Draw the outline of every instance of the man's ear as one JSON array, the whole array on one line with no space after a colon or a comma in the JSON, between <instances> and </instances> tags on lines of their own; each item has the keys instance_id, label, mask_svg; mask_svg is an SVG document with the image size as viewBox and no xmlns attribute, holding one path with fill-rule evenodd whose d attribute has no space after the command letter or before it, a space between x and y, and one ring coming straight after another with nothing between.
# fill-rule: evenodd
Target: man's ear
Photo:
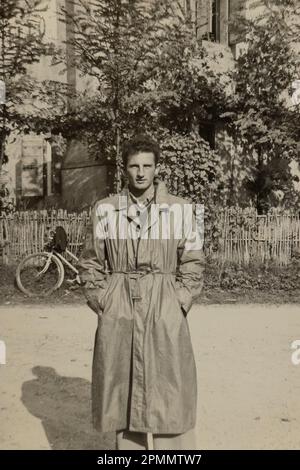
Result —
<instances>
[{"instance_id":1,"label":"man's ear","mask_svg":"<svg viewBox=\"0 0 300 470\"><path fill-rule=\"evenodd\" d=\"M161 168L160 164L159 163L156 165L155 172L155 176L158 176Z\"/></svg>"}]
</instances>

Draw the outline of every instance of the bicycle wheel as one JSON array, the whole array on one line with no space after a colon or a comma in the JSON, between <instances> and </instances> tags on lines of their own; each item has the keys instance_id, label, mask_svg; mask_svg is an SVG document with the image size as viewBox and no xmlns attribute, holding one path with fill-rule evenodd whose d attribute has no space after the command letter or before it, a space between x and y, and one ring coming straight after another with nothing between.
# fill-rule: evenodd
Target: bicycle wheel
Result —
<instances>
[{"instance_id":1,"label":"bicycle wheel","mask_svg":"<svg viewBox=\"0 0 300 470\"><path fill-rule=\"evenodd\" d=\"M16 281L19 288L22 292L28 296L47 296L60 287L64 278L64 268L60 260L55 255L45 252L32 254L23 259L17 268L16 275Z\"/></svg>"}]
</instances>

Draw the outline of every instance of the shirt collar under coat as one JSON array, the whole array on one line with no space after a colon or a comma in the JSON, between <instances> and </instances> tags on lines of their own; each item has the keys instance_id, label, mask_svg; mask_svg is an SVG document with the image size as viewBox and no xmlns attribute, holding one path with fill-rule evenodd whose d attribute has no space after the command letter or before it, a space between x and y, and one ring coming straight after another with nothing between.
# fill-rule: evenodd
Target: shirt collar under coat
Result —
<instances>
[{"instance_id":1,"label":"shirt collar under coat","mask_svg":"<svg viewBox=\"0 0 300 470\"><path fill-rule=\"evenodd\" d=\"M142 201L135 197L133 193L129 191L130 199L132 203L136 205L139 209L143 210L147 208L149 205L149 204L153 202L154 198L154 188L153 190L149 196L145 199Z\"/></svg>"},{"instance_id":2,"label":"shirt collar under coat","mask_svg":"<svg viewBox=\"0 0 300 470\"><path fill-rule=\"evenodd\" d=\"M143 232L144 232L151 228L158 221L159 213L169 211L169 207L168 192L166 184L162 181L158 180L154 180L154 200L151 202L158 205L158 210L153 211L149 219L148 224L144 225ZM115 211L121 211L126 218L130 219L127 214L130 203L130 196L128 186L125 186L118 196L123 196L117 198L118 201L115 208Z\"/></svg>"},{"instance_id":3,"label":"shirt collar under coat","mask_svg":"<svg viewBox=\"0 0 300 470\"><path fill-rule=\"evenodd\" d=\"M168 196L168 190L166 184L162 181L158 180L158 181L154 180L154 200L153 202L159 205L159 211L163 211L167 209L167 204L169 203ZM129 207L130 203L130 198L128 186L125 186L119 194L119 196L123 196L118 198L118 203L115 208L116 211L120 211L125 210Z\"/></svg>"}]
</instances>

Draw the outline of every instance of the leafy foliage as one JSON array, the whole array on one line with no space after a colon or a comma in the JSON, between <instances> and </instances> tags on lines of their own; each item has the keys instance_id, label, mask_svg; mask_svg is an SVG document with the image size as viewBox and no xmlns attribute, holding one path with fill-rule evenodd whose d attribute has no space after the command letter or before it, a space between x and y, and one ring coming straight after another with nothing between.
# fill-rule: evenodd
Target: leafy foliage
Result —
<instances>
[{"instance_id":1,"label":"leafy foliage","mask_svg":"<svg viewBox=\"0 0 300 470\"><path fill-rule=\"evenodd\" d=\"M121 167L120 156L120 148L122 141L134 132L154 132L162 129L185 134L192 131L199 117L213 119L224 110L225 92L217 74L213 72L209 65L210 60L204 48L196 40L192 26L180 6L180 2L155 0L148 2L141 0L95 0L91 3L83 0L75 0L74 11L64 9L62 20L72 32L66 45L72 51L72 58L62 58L62 51L58 51L53 59L55 63L62 62L70 66L70 59L85 84L89 79L89 86L79 86L74 90L66 107L61 107L61 115L55 115L50 123L52 128L59 130L67 137L76 137L87 142L91 154L98 158L106 158L116 162L118 171ZM117 187L121 181L117 174Z\"/></svg>"},{"instance_id":2,"label":"leafy foliage","mask_svg":"<svg viewBox=\"0 0 300 470\"><path fill-rule=\"evenodd\" d=\"M167 183L171 192L185 198L189 198L195 202L201 202L206 205L211 205L218 203L222 200L222 179L223 175L220 171L220 157L217 152L211 149L207 142L195 133L184 135L166 132L162 140L161 148L162 152L162 161L160 174Z\"/></svg>"},{"instance_id":3,"label":"leafy foliage","mask_svg":"<svg viewBox=\"0 0 300 470\"><path fill-rule=\"evenodd\" d=\"M255 289L267 292L271 292L286 291L290 292L300 289L299 263L292 262L288 267L269 266L268 268L262 265L254 265L247 268L232 264L224 267L220 275L216 272L220 281L217 282L221 288L232 291L245 291Z\"/></svg>"},{"instance_id":4,"label":"leafy foliage","mask_svg":"<svg viewBox=\"0 0 300 470\"><path fill-rule=\"evenodd\" d=\"M292 180L288 163L293 159L299 159L300 117L300 109L298 104L292 105L288 92L292 92L292 85L299 73L299 57L295 48L295 44L299 38L299 29L295 25L295 16L300 9L297 1L272 2L265 1L265 10L263 14L254 20L239 17L235 25L241 38L246 39L244 51L237 60L233 77L236 83L236 90L232 101L231 130L252 160L254 171L245 181L246 185L249 189L260 212L266 211L270 205L274 191L279 188L285 190L288 185L292 186Z\"/></svg>"},{"instance_id":5,"label":"leafy foliage","mask_svg":"<svg viewBox=\"0 0 300 470\"><path fill-rule=\"evenodd\" d=\"M0 40L0 78L4 81L6 88L6 103L1 106L0 139L1 150L0 161L0 169L3 162L7 162L7 157L5 154L5 142L9 134L15 129L21 130L26 127L26 123L28 116L24 111L24 103L28 102L36 85L35 81L30 76L28 72L28 66L38 61L40 56L46 52L47 48L42 40L44 35L40 14L44 9L41 5L41 0L6 0L1 2L0 9L0 27L1 31Z\"/></svg>"}]
</instances>

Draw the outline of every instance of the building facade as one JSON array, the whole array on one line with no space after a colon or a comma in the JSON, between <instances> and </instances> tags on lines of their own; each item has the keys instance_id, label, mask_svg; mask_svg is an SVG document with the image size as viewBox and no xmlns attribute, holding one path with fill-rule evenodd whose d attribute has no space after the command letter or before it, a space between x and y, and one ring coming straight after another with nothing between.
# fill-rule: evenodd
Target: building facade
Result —
<instances>
[{"instance_id":1,"label":"building facade","mask_svg":"<svg viewBox=\"0 0 300 470\"><path fill-rule=\"evenodd\" d=\"M111 168L102 163L91 160L86 149L78 142L68 142L66 152L62 156L57 150L57 146L52 144L51 135L21 135L15 132L9 139L6 150L9 160L7 164L3 165L0 176L1 184L6 186L9 192L11 200L21 209L33 208L56 207L71 209L80 209L88 206L92 200L105 196L110 189ZM72 33L71 29L60 20L62 6L71 12L75 4L70 0L45 0L46 10L40 13L41 26L45 32L45 42L52 42L55 46L65 48L65 42ZM67 61L67 71L62 74L62 67L52 65L50 57L42 56L39 61L28 67L29 72L37 81L49 80L55 84L60 82L75 87L90 86L79 78L71 62L72 51L66 48ZM82 186L83 182L88 182L89 188L88 192Z\"/></svg>"},{"instance_id":2,"label":"building facade","mask_svg":"<svg viewBox=\"0 0 300 470\"><path fill-rule=\"evenodd\" d=\"M100 160L96 161L91 159L86 149L80 142L74 141L69 142L64 156L59 155L48 136L41 136L31 135L27 136L13 135L7 149L9 160L7 165L3 166L11 195L18 203L19 207L63 207L69 209L79 209L87 207L93 200L104 196L111 191L111 184L113 168ZM195 34L205 47L212 52L221 50L225 59L220 64L216 63L216 67L232 68L234 58L238 55L242 44L237 42L237 38L230 27L230 21L236 13L246 15L256 15L262 7L262 1L240 0L180 0L185 13L189 17L195 28ZM60 21L60 10L63 5L69 12L73 13L74 3L70 0L45 0L48 7L46 11L41 14L41 22L45 30L45 40L52 42L57 46L65 47L65 41L73 34L72 29ZM54 83L62 82L77 88L93 86L85 80L80 79L74 68L71 64L72 50L66 49L69 61L66 72L62 74L59 66L52 66L50 57L41 57L40 61L30 67L30 72L39 80L50 80ZM199 123L201 135L208 141L212 147L219 147L226 141L228 154L228 144L224 129L219 129L216 123L208 122ZM88 184L89 191L85 191Z\"/></svg>"}]
</instances>

